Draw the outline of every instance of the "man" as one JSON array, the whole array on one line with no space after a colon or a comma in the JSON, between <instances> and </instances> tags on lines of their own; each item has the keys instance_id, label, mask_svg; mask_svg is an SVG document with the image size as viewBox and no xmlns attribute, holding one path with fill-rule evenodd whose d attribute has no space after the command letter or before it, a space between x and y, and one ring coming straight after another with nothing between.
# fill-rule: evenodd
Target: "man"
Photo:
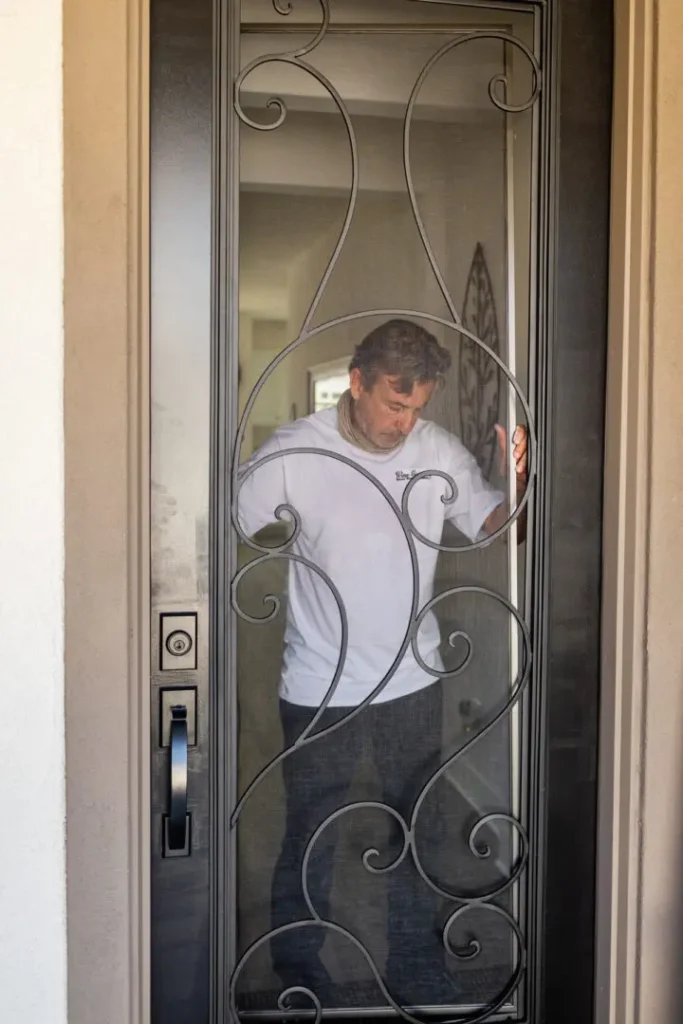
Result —
<instances>
[{"instance_id":1,"label":"man","mask_svg":"<svg viewBox=\"0 0 683 1024\"><path fill-rule=\"evenodd\" d=\"M420 416L437 388L444 384L451 356L430 333L408 320L393 320L371 331L357 347L350 366L350 387L337 406L282 427L243 468L237 507L241 528L250 536L274 519L279 505L294 508L300 527L292 552L320 568L337 587L348 622L348 647L341 675L330 694L340 655L342 628L338 602L325 579L298 560L290 563L284 657L280 687L280 709L286 747L292 747L327 695L330 701L314 731L330 728L377 690L371 704L326 737L292 752L283 762L286 803L285 833L272 885L272 928L309 917L302 893L301 870L306 847L317 826L347 802L350 783L363 748L371 748L381 786L380 799L409 821L413 803L440 757L441 728L440 635L434 614L425 615L415 642L399 657L411 619L414 586L420 611L432 596L438 551L416 538L417 574L399 513L405 490L414 475L436 469L453 481L452 489L442 474L417 480L408 498L409 519L419 536L438 544L447 518L471 541L487 536L504 524L509 513L503 496L484 479L475 459L456 437ZM408 857L389 877L386 966L382 973L391 992L399 1002L422 1002L438 989L438 962L435 899ZM273 963L284 987L308 986L323 1000L331 981L318 955L326 936L322 928L304 928L272 939ZM309 893L319 915L329 919L336 829L328 826L315 844L308 870ZM518 490L523 492L527 477L526 429L518 427L512 442ZM504 429L496 428L503 458L507 447Z\"/></svg>"}]
</instances>

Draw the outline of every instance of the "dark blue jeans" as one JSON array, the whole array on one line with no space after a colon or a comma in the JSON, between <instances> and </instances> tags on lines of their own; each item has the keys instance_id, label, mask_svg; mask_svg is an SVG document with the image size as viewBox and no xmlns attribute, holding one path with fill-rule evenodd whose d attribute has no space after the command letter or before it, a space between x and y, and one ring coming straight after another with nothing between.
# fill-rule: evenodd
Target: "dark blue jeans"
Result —
<instances>
[{"instance_id":1,"label":"dark blue jeans","mask_svg":"<svg viewBox=\"0 0 683 1024\"><path fill-rule=\"evenodd\" d=\"M286 806L285 834L273 878L271 906L272 928L309 917L302 889L302 863L310 837L324 820L348 802L348 791L363 751L372 753L379 784L377 798L399 812L409 825L410 814L419 792L441 759L442 688L438 681L413 694L385 703L371 705L333 733L293 753L283 763ZM428 988L431 973L437 981L443 964L443 950L437 920L439 901L417 872L410 853L400 866L387 875L387 962L385 980L400 1001L411 1001L409 980L419 978L419 989ZM307 985L320 993L330 981L318 956L326 936L322 928L301 928L271 940L274 967L284 986ZM331 824L317 840L308 870L309 890L318 914L331 920L330 897L338 828ZM314 709L281 702L280 709L286 747L292 746L312 717ZM315 730L324 729L350 712L348 708L328 708ZM393 855L400 849L401 835L396 827ZM420 816L421 823L428 810L426 805Z\"/></svg>"}]
</instances>

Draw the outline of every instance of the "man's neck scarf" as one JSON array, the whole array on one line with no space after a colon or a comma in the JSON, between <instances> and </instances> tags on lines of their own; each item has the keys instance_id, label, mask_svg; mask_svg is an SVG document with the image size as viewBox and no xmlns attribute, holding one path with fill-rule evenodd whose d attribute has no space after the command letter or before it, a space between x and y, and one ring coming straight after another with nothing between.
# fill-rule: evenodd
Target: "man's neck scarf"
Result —
<instances>
[{"instance_id":1,"label":"man's neck scarf","mask_svg":"<svg viewBox=\"0 0 683 1024\"><path fill-rule=\"evenodd\" d=\"M370 439L365 436L356 423L354 415L354 404L351 391L347 389L341 396L337 404L338 420L338 429L342 439L366 452L387 454L401 446L405 438L400 438L396 444L389 448L376 446Z\"/></svg>"}]
</instances>

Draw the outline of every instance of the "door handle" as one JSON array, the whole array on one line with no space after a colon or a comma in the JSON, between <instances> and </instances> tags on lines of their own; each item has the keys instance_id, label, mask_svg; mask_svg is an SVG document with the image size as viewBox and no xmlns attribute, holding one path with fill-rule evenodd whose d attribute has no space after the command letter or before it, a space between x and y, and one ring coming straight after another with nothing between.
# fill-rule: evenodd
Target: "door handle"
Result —
<instances>
[{"instance_id":1,"label":"door handle","mask_svg":"<svg viewBox=\"0 0 683 1024\"><path fill-rule=\"evenodd\" d=\"M172 851L181 851L186 849L187 844L188 812L188 737L187 706L178 704L171 706L169 776L169 790L170 796L167 829L167 839L168 849Z\"/></svg>"}]
</instances>

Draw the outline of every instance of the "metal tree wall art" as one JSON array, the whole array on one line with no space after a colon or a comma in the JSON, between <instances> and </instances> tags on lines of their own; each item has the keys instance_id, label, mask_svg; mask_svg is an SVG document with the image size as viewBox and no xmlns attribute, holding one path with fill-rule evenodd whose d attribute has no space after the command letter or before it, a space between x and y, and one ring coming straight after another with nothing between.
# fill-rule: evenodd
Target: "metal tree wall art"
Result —
<instances>
[{"instance_id":1,"label":"metal tree wall art","mask_svg":"<svg viewBox=\"0 0 683 1024\"><path fill-rule=\"evenodd\" d=\"M491 475L496 447L495 425L499 416L500 400L500 374L498 368L483 349L464 335L461 339L458 383L459 389L461 438L470 451L474 454L486 477ZM482 246L477 243L466 285L462 318L463 325L494 352L499 353L499 338L496 311L491 280Z\"/></svg>"}]
</instances>

